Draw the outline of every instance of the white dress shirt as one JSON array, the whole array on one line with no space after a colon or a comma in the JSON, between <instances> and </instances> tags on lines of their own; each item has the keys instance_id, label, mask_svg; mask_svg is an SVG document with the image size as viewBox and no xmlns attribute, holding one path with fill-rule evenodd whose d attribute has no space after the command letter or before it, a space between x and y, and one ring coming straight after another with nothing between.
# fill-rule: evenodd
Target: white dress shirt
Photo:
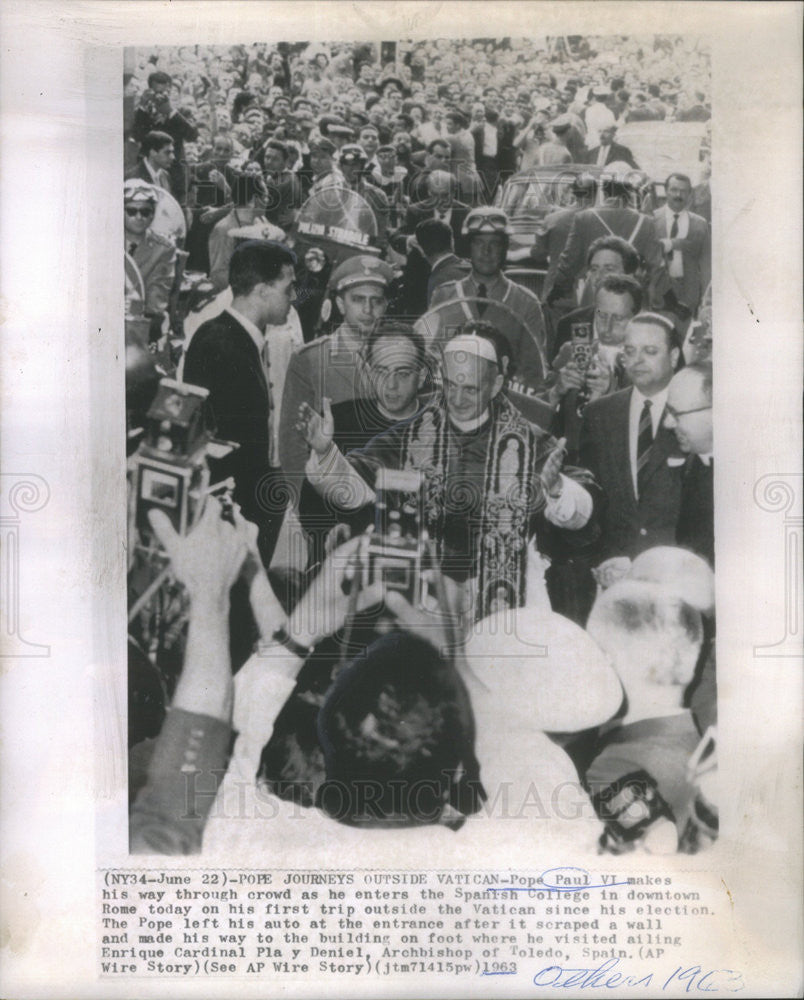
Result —
<instances>
[{"instance_id":1,"label":"white dress shirt","mask_svg":"<svg viewBox=\"0 0 804 1000\"><path fill-rule=\"evenodd\" d=\"M682 251L674 248L668 255L668 274L674 278L682 278L684 275ZM685 239L688 235L690 222L688 210L682 210L678 215L676 238ZM664 208L668 238L669 239L675 216L669 206L665 204Z\"/></svg>"},{"instance_id":2,"label":"white dress shirt","mask_svg":"<svg viewBox=\"0 0 804 1000\"><path fill-rule=\"evenodd\" d=\"M491 157L495 157L498 152L498 133L497 126L486 122L483 127L483 138L482 151L484 156Z\"/></svg>"},{"instance_id":3,"label":"white dress shirt","mask_svg":"<svg viewBox=\"0 0 804 1000\"><path fill-rule=\"evenodd\" d=\"M629 450L631 473L634 490L634 494L638 499L637 470L637 448L639 424L644 402L648 397L651 401L651 418L654 441L660 426L668 394L668 387L651 397L644 396L637 388L633 387L630 403L629 418Z\"/></svg>"}]
</instances>

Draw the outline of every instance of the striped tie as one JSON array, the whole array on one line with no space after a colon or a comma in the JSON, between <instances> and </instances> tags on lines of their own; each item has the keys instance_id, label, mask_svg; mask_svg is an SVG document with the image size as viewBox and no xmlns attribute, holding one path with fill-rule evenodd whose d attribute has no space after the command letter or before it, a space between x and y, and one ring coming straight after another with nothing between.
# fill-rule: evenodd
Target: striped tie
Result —
<instances>
[{"instance_id":1,"label":"striped tie","mask_svg":"<svg viewBox=\"0 0 804 1000\"><path fill-rule=\"evenodd\" d=\"M650 451L653 443L653 432L651 416L652 400L646 399L641 412L638 429L637 448L637 482L638 492L641 496L643 490L644 471L650 455Z\"/></svg>"}]
</instances>

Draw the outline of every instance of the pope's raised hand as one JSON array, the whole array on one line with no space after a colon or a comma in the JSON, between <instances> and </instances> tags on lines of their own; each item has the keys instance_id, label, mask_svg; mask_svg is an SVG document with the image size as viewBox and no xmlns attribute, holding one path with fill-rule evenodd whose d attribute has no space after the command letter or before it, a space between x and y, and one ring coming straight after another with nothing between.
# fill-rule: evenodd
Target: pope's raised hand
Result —
<instances>
[{"instance_id":1,"label":"pope's raised hand","mask_svg":"<svg viewBox=\"0 0 804 1000\"><path fill-rule=\"evenodd\" d=\"M331 446L334 434L334 421L332 416L330 400L327 396L323 398L323 412L319 415L307 402L300 404L296 428L302 435L307 443L319 456L323 456Z\"/></svg>"},{"instance_id":2,"label":"pope's raised hand","mask_svg":"<svg viewBox=\"0 0 804 1000\"><path fill-rule=\"evenodd\" d=\"M566 438L560 438L545 462L541 472L541 478L544 488L548 495L556 496L560 486L560 480L561 470L566 453Z\"/></svg>"}]
</instances>

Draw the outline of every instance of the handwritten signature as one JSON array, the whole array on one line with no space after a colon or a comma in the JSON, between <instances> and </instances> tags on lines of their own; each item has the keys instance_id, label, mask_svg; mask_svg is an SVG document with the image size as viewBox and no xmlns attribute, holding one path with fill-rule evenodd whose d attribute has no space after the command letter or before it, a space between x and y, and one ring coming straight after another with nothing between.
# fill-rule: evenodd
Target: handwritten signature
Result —
<instances>
[{"instance_id":1,"label":"handwritten signature","mask_svg":"<svg viewBox=\"0 0 804 1000\"><path fill-rule=\"evenodd\" d=\"M643 975L634 975L613 971L620 963L620 958L611 958L594 968L572 968L554 965L543 968L533 978L533 984L538 987L585 989L592 988L622 989L628 987L651 988L658 973L651 972ZM741 972L729 969L706 970L698 965L687 967L679 966L659 985L658 979L656 984L663 992L674 984L676 990L683 986L686 993L697 992L738 992L746 988Z\"/></svg>"}]
</instances>

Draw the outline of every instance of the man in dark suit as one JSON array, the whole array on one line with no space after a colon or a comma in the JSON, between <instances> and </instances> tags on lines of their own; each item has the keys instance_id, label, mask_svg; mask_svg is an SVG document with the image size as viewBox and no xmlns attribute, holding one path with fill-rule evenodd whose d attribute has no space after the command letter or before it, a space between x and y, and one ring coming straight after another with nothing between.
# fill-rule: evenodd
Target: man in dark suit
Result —
<instances>
[{"instance_id":1,"label":"man in dark suit","mask_svg":"<svg viewBox=\"0 0 804 1000\"><path fill-rule=\"evenodd\" d=\"M704 218L688 210L692 194L692 183L686 175L675 173L668 177L665 185L667 196L666 205L654 212L656 234L664 253L664 272L661 276L663 283L658 284L654 293L655 297L661 296L671 288L678 300L695 314L711 278L711 238L710 227Z\"/></svg>"},{"instance_id":2,"label":"man in dark suit","mask_svg":"<svg viewBox=\"0 0 804 1000\"><path fill-rule=\"evenodd\" d=\"M126 179L138 179L154 185L172 194L173 190L170 172L175 162L175 148L173 140L169 134L159 131L152 131L145 136L141 145L142 158L134 169L129 172Z\"/></svg>"},{"instance_id":3,"label":"man in dark suit","mask_svg":"<svg viewBox=\"0 0 804 1000\"><path fill-rule=\"evenodd\" d=\"M198 130L193 122L171 106L170 93L172 85L171 76L161 71L153 71L148 78L148 89L142 94L139 105L135 113L132 128L132 137L142 144L148 135L156 131L169 136L173 144L174 156L166 169L169 173L169 185L165 188L170 191L181 205L185 204L187 195L186 164L184 156L184 142L194 142L198 137ZM154 183L153 177L133 174L141 179ZM139 151L142 157L146 157L147 151L144 147Z\"/></svg>"},{"instance_id":4,"label":"man in dark suit","mask_svg":"<svg viewBox=\"0 0 804 1000\"><path fill-rule=\"evenodd\" d=\"M504 119L500 119L497 107L497 99L493 98L486 102L482 119L473 123L471 132L475 145L475 162L484 186L484 201L492 204L498 184L503 183L514 171L514 141L516 129L514 122Z\"/></svg>"},{"instance_id":5,"label":"man in dark suit","mask_svg":"<svg viewBox=\"0 0 804 1000\"><path fill-rule=\"evenodd\" d=\"M404 231L413 234L419 223L427 219L438 219L448 225L452 233L454 249L462 257L467 249L466 240L462 233L463 223L469 211L470 206L454 198L454 179L447 170L434 170L428 175L426 184L427 196L422 200L411 204L406 213Z\"/></svg>"},{"instance_id":6,"label":"man in dark suit","mask_svg":"<svg viewBox=\"0 0 804 1000\"><path fill-rule=\"evenodd\" d=\"M580 439L580 462L594 474L605 495L600 571L606 579L607 571L621 576L637 553L658 545L674 545L681 501L682 465L675 436L663 423L669 385L681 354L678 338L671 321L659 314L642 312L633 318L626 329L623 347L624 368L632 383L631 387L594 401L585 410Z\"/></svg>"},{"instance_id":7,"label":"man in dark suit","mask_svg":"<svg viewBox=\"0 0 804 1000\"><path fill-rule=\"evenodd\" d=\"M453 251L453 237L449 225L435 218L425 220L417 225L415 232L416 243L429 264L429 275L421 297L423 301L423 307L415 314L419 315L427 309L433 294L436 289L447 282L462 280L469 272L470 266L467 261L461 259Z\"/></svg>"},{"instance_id":8,"label":"man in dark suit","mask_svg":"<svg viewBox=\"0 0 804 1000\"><path fill-rule=\"evenodd\" d=\"M623 274L609 274L598 284L594 308L580 330L570 331L570 337L561 347L552 363L552 369L546 380L548 390L543 397L554 407L556 420L552 428L554 434L567 439L567 460L572 463L577 461L581 420L586 405L598 398L625 388L630 384L623 368L621 353L626 328L631 319L642 309L642 288L633 277Z\"/></svg>"},{"instance_id":9,"label":"man in dark suit","mask_svg":"<svg viewBox=\"0 0 804 1000\"><path fill-rule=\"evenodd\" d=\"M631 151L625 146L617 143L613 140L617 130L616 125L610 125L600 131L600 144L589 150L586 162L599 166L604 167L612 163L627 163L634 171L639 169Z\"/></svg>"},{"instance_id":10,"label":"man in dark suit","mask_svg":"<svg viewBox=\"0 0 804 1000\"><path fill-rule=\"evenodd\" d=\"M713 442L712 389L712 367L710 363L690 365L676 374L670 383L664 421L665 425L675 433L680 449L689 456L683 470L681 504L676 535L677 545L690 549L714 566Z\"/></svg>"},{"instance_id":11,"label":"man in dark suit","mask_svg":"<svg viewBox=\"0 0 804 1000\"><path fill-rule=\"evenodd\" d=\"M411 204L407 210L403 228L406 233L413 235L422 222L435 220L441 222L451 233L451 249L456 249L461 257L467 252L466 239L462 233L463 223L469 211L469 206L453 199L454 181L451 174L443 170L434 170L428 175L426 184L428 196L425 200ZM403 275L404 307L406 315L417 318L428 308L433 289L428 285L431 274L430 266L422 248L409 239L409 249Z\"/></svg>"},{"instance_id":12,"label":"man in dark suit","mask_svg":"<svg viewBox=\"0 0 804 1000\"><path fill-rule=\"evenodd\" d=\"M273 414L270 374L263 360L266 324L279 325L285 323L294 295L294 254L285 246L264 241L248 241L235 248L229 267L229 281L233 294L232 305L200 327L193 337L185 359L184 382L206 387L210 391L209 401L219 437L238 443L239 448L212 468L213 482L232 475L235 481L234 497L246 518L258 524L260 553L267 567L274 549L286 506L280 470L271 455L271 425Z\"/></svg>"}]
</instances>

